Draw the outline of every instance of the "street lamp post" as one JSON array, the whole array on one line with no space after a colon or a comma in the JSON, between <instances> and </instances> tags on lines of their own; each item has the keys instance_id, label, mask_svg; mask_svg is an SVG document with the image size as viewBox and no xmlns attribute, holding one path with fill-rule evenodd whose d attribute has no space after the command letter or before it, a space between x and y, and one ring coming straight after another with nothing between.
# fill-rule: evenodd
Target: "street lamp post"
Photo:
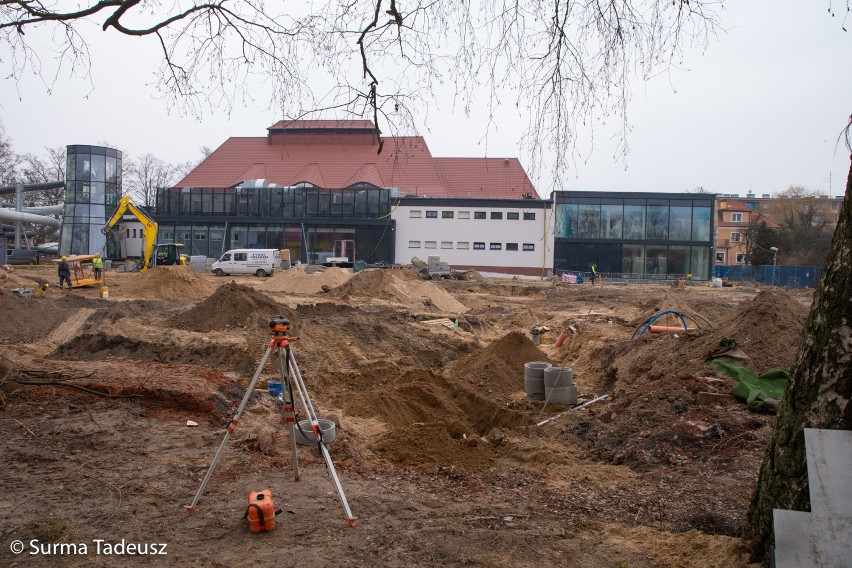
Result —
<instances>
[{"instance_id":1,"label":"street lamp post","mask_svg":"<svg viewBox=\"0 0 852 568\"><path fill-rule=\"evenodd\" d=\"M773 267L772 282L772 286L776 285L775 284L775 277L777 261L777 253L779 249L778 248L773 246L768 249L772 252L773 252Z\"/></svg>"}]
</instances>

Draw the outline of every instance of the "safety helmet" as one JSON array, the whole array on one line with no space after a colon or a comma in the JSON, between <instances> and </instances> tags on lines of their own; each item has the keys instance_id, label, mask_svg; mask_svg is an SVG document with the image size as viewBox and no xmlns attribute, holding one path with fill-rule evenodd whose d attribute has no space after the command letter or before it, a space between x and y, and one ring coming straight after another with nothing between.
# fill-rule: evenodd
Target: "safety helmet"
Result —
<instances>
[{"instance_id":1,"label":"safety helmet","mask_svg":"<svg viewBox=\"0 0 852 568\"><path fill-rule=\"evenodd\" d=\"M94 257L95 255L95 257L99 257L99 253L95 253Z\"/></svg>"},{"instance_id":2,"label":"safety helmet","mask_svg":"<svg viewBox=\"0 0 852 568\"><path fill-rule=\"evenodd\" d=\"M62 256L61 259L62 260L64 261L67 260L67 256Z\"/></svg>"}]
</instances>

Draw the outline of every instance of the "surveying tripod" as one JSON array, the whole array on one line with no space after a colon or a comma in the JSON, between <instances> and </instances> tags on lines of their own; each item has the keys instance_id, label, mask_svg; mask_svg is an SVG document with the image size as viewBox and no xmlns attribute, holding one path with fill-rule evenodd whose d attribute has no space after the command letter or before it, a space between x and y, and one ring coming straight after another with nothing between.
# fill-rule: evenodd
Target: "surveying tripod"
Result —
<instances>
[{"instance_id":1,"label":"surveying tripod","mask_svg":"<svg viewBox=\"0 0 852 568\"><path fill-rule=\"evenodd\" d=\"M323 439L323 435L313 406L300 371L291 351L287 334L290 321L282 316L277 316L268 323L273 336L249 385L238 409L228 421L224 437L191 504L187 506L188 514L192 514L203 493L230 436L233 432L254 390L256 384L272 353L277 355L282 385L282 394L277 400L283 407L284 416L289 429L296 482L300 479L295 432L296 428L302 429L296 422L293 389L294 384L310 422L311 430L317 441L318 448L324 459L335 486L350 526L355 527L358 518L353 516L329 452Z\"/></svg>"}]
</instances>

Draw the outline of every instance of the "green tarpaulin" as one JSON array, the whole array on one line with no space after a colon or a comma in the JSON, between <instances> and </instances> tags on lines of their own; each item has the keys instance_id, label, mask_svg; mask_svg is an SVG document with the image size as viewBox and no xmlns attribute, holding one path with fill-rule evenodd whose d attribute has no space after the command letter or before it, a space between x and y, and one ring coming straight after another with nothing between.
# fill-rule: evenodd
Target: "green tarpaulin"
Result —
<instances>
[{"instance_id":1,"label":"green tarpaulin","mask_svg":"<svg viewBox=\"0 0 852 568\"><path fill-rule=\"evenodd\" d=\"M744 401L752 407L759 409L763 407L767 400L774 401L780 400L784 393L789 376L789 372L784 369L770 369L759 375L753 370L743 366L744 361L738 358L734 361L726 356L736 344L732 338L724 338L715 352L708 357L708 364L717 372L738 381L737 385L730 394Z\"/></svg>"}]
</instances>

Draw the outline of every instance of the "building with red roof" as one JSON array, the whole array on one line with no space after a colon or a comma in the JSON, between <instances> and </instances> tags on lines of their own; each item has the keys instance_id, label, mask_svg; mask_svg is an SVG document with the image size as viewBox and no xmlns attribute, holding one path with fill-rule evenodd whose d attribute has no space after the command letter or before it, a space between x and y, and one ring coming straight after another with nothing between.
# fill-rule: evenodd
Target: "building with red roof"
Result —
<instances>
[{"instance_id":1,"label":"building with red roof","mask_svg":"<svg viewBox=\"0 0 852 568\"><path fill-rule=\"evenodd\" d=\"M226 249L251 247L289 249L294 260L316 263L332 255L335 241L355 241L355 260L396 262L394 246L397 220L390 214L401 199L482 200L523 200L527 207L546 207L517 158L435 158L421 136L379 137L373 122L366 120L279 121L268 128L265 136L229 138L173 187L158 190L156 212L162 242L184 242L190 254L217 257Z\"/></svg>"},{"instance_id":2,"label":"building with red roof","mask_svg":"<svg viewBox=\"0 0 852 568\"><path fill-rule=\"evenodd\" d=\"M747 229L754 224L764 222L772 229L777 229L781 226L768 216L739 200L723 197L717 198L716 243L715 256L714 260L716 266L734 266L748 264L748 243L745 237Z\"/></svg>"}]
</instances>

